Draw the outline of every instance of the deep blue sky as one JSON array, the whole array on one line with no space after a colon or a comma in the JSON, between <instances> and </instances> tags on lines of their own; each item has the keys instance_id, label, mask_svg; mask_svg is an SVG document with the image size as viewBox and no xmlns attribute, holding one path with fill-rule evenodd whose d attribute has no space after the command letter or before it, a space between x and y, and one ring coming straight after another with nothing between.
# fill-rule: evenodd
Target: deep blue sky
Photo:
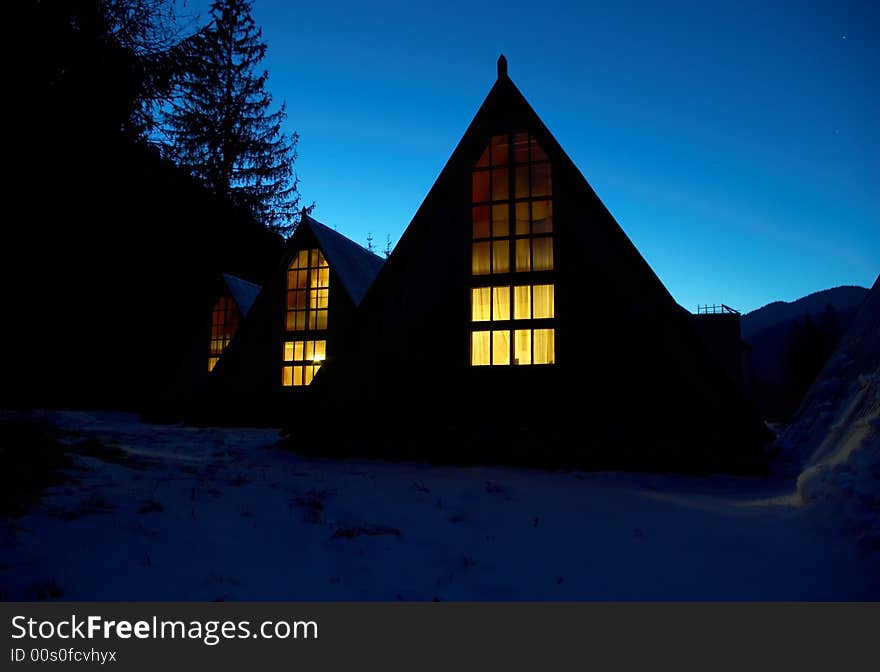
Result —
<instances>
[{"instance_id":1,"label":"deep blue sky","mask_svg":"<svg viewBox=\"0 0 880 672\"><path fill-rule=\"evenodd\" d=\"M387 233L396 244L495 80L497 54L506 54L512 78L675 298L692 311L698 303L722 302L744 311L839 284L871 285L880 270L880 2L588 2L296 3L285 0L254 0L254 15L268 44L269 86L277 101L288 102L288 129L301 133L297 168L304 200L316 203L315 217L364 245L369 231L381 250Z\"/></svg>"}]
</instances>

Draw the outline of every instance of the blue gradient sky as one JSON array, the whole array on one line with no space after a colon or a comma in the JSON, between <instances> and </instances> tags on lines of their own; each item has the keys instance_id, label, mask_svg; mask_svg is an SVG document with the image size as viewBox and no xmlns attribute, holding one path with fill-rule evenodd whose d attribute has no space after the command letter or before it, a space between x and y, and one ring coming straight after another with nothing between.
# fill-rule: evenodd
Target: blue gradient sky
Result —
<instances>
[{"instance_id":1,"label":"blue gradient sky","mask_svg":"<svg viewBox=\"0 0 880 672\"><path fill-rule=\"evenodd\" d=\"M301 134L297 169L305 202L316 201L315 217L364 245L369 231L380 250L388 233L396 244L493 83L498 53L507 55L512 78L676 299L692 311L698 303L722 302L744 311L839 284L871 285L880 271L880 33L880 2L592 2L294 3L283 0L254 0L254 15L268 44L269 86L277 101L288 102L288 128Z\"/></svg>"}]
</instances>

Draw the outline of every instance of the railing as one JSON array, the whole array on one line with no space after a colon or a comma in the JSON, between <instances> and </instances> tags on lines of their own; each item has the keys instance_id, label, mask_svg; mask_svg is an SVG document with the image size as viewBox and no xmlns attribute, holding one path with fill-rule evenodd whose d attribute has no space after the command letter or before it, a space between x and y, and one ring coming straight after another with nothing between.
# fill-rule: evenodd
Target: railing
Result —
<instances>
[{"instance_id":1,"label":"railing","mask_svg":"<svg viewBox=\"0 0 880 672\"><path fill-rule=\"evenodd\" d=\"M740 312L726 305L727 304L713 305L704 304L702 305L698 304L697 309L697 314L732 314L739 315Z\"/></svg>"}]
</instances>

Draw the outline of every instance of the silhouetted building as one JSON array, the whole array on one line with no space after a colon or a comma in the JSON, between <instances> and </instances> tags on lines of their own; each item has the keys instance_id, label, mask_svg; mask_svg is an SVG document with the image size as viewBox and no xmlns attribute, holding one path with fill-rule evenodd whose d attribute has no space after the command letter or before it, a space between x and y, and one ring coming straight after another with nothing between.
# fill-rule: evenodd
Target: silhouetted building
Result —
<instances>
[{"instance_id":1,"label":"silhouetted building","mask_svg":"<svg viewBox=\"0 0 880 672\"><path fill-rule=\"evenodd\" d=\"M300 224L287 242L281 262L252 303L244 318L237 323L234 311L225 312L230 301L219 299L213 310L211 337L201 336L206 346L210 343L211 355L203 359L204 369L210 373L196 403L196 415L206 421L230 423L279 423L296 410L295 401L299 400L326 358L336 354L342 336L351 324L355 310L384 262L381 258L303 212Z\"/></svg>"},{"instance_id":2,"label":"silhouetted building","mask_svg":"<svg viewBox=\"0 0 880 672\"><path fill-rule=\"evenodd\" d=\"M677 304L511 80L502 55L498 64L498 79L415 216L362 301L349 329L312 384L310 420L305 424L300 408L288 410L294 445L305 446L304 424L320 427L321 445L348 452L454 460L658 469L751 469L758 464L767 433L759 416L705 346L686 311ZM376 428L374 440L364 441L363 427ZM275 316L284 311L280 299L272 299ZM275 376L282 358L279 344L275 352Z\"/></svg>"},{"instance_id":3,"label":"silhouetted building","mask_svg":"<svg viewBox=\"0 0 880 672\"><path fill-rule=\"evenodd\" d=\"M230 274L225 273L213 284L206 301L203 320L185 348L174 378L164 390L159 407L150 410L172 417L183 416L191 412L194 406L202 400L212 379L211 374L227 347L237 333L239 325L248 314L261 290L261 286Z\"/></svg>"}]
</instances>

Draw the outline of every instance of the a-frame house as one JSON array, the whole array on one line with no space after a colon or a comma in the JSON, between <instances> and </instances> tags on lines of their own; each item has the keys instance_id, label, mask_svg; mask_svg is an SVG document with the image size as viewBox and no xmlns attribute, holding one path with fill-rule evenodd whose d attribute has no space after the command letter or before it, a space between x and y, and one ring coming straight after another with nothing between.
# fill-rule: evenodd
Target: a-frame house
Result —
<instances>
[{"instance_id":1,"label":"a-frame house","mask_svg":"<svg viewBox=\"0 0 880 672\"><path fill-rule=\"evenodd\" d=\"M186 417L202 400L211 382L214 368L237 333L240 326L247 317L261 290L261 286L229 273L223 273L210 284L206 293L203 317L194 333L190 335L176 368L173 379L166 384L158 402L149 411L150 415L164 419Z\"/></svg>"},{"instance_id":2,"label":"a-frame house","mask_svg":"<svg viewBox=\"0 0 880 672\"><path fill-rule=\"evenodd\" d=\"M672 469L689 471L754 469L769 434L758 415L706 349L687 312L678 305L512 81L502 55L495 84L361 304L344 344L316 379L311 391L316 421L345 451L458 461L519 462L605 468ZM375 428L376 441L364 441L362 427Z\"/></svg>"},{"instance_id":3,"label":"a-frame house","mask_svg":"<svg viewBox=\"0 0 880 672\"><path fill-rule=\"evenodd\" d=\"M281 262L263 287L252 307L211 372L209 385L199 407L199 419L216 423L276 424L289 417L325 360L332 359L340 346L341 338L351 324L355 310L385 261L341 234L322 224L303 211L300 223L286 244Z\"/></svg>"}]
</instances>

